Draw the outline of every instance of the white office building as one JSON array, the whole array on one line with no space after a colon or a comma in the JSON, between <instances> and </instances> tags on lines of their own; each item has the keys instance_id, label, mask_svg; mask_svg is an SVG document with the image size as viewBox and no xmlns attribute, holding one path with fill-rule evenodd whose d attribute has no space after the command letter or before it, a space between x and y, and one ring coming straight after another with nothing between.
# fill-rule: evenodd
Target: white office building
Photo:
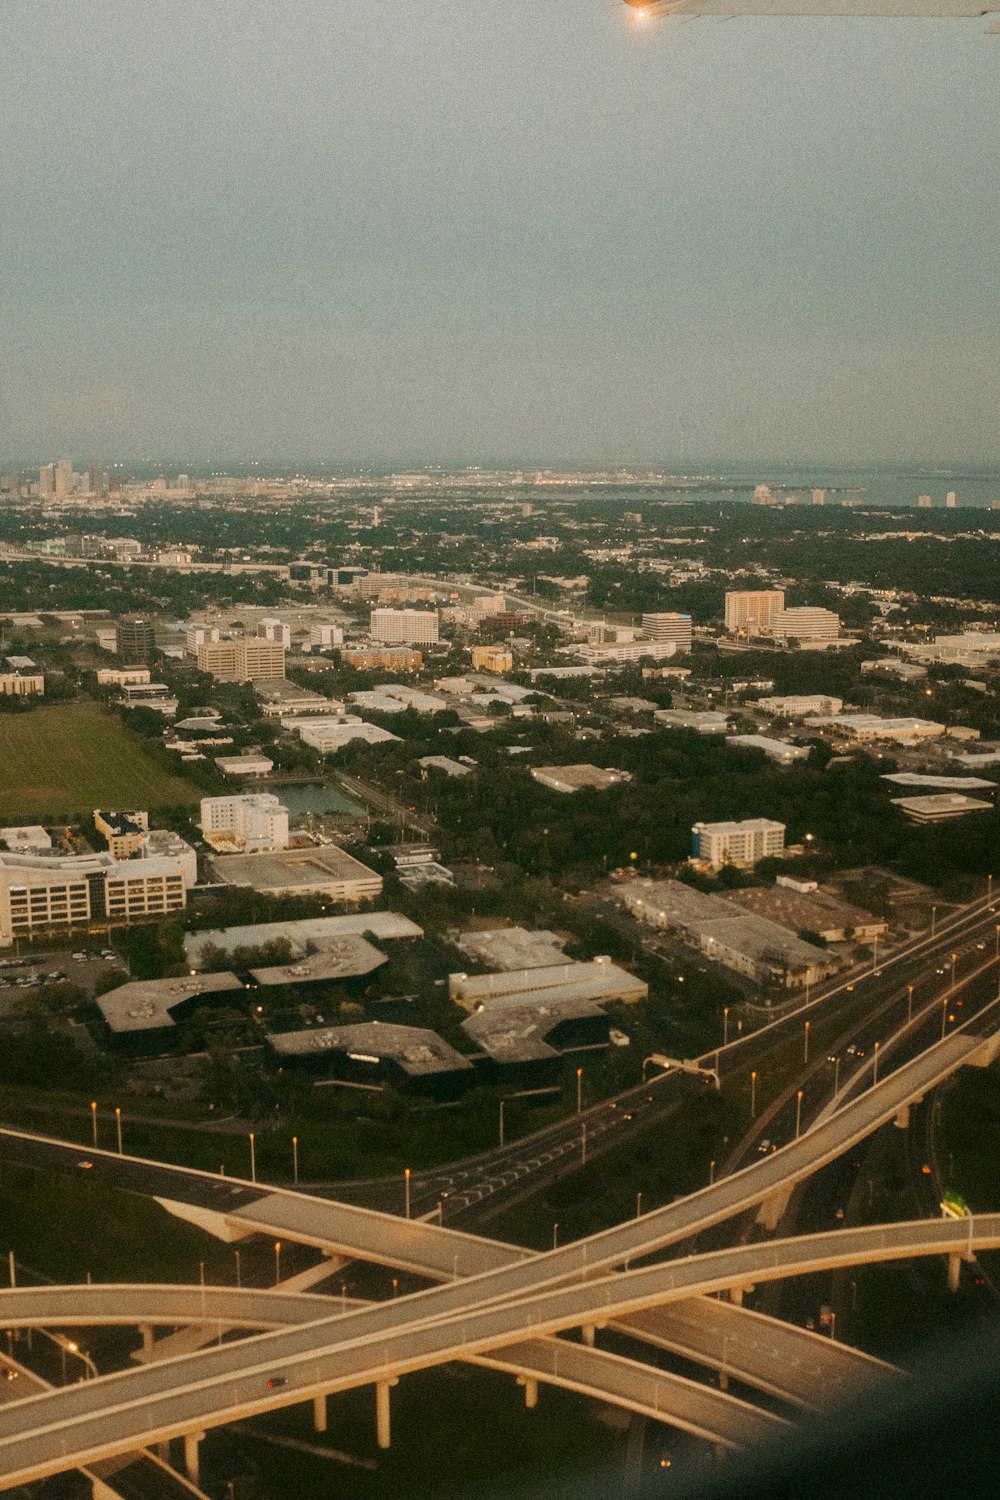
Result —
<instances>
[{"instance_id":1,"label":"white office building","mask_svg":"<svg viewBox=\"0 0 1000 1500\"><path fill-rule=\"evenodd\" d=\"M804 695L767 696L758 700L758 707L768 713L794 719L799 719L811 714L839 714L843 706L842 699L821 694Z\"/></svg>"},{"instance_id":2,"label":"white office building","mask_svg":"<svg viewBox=\"0 0 1000 1500\"><path fill-rule=\"evenodd\" d=\"M771 632L775 639L781 641L796 640L806 642L836 640L840 635L841 621L836 613L821 607L802 606L778 610L772 617Z\"/></svg>"},{"instance_id":3,"label":"white office building","mask_svg":"<svg viewBox=\"0 0 1000 1500\"><path fill-rule=\"evenodd\" d=\"M0 947L11 945L17 939L78 928L139 920L184 909L188 896L183 862L169 857L154 856L117 862L109 852L77 856L0 853Z\"/></svg>"},{"instance_id":4,"label":"white office building","mask_svg":"<svg viewBox=\"0 0 1000 1500\"><path fill-rule=\"evenodd\" d=\"M199 647L212 643L217 643L220 639L220 632L218 627L214 627L203 625L189 625L185 632L185 648L187 653L192 656L197 657Z\"/></svg>"},{"instance_id":5,"label":"white office building","mask_svg":"<svg viewBox=\"0 0 1000 1500\"><path fill-rule=\"evenodd\" d=\"M213 848L251 852L282 850L287 848L289 836L288 811L274 794L260 793L201 799L201 825L206 840Z\"/></svg>"},{"instance_id":6,"label":"white office building","mask_svg":"<svg viewBox=\"0 0 1000 1500\"><path fill-rule=\"evenodd\" d=\"M728 864L751 867L763 858L780 856L784 852L785 838L785 825L769 819L758 818L710 823L696 823L692 829L692 861L705 863L716 868Z\"/></svg>"},{"instance_id":7,"label":"white office building","mask_svg":"<svg viewBox=\"0 0 1000 1500\"><path fill-rule=\"evenodd\" d=\"M692 619L690 615L673 612L643 613L642 620L642 630L647 639L656 642L674 642L677 652L690 652L692 643Z\"/></svg>"},{"instance_id":8,"label":"white office building","mask_svg":"<svg viewBox=\"0 0 1000 1500\"><path fill-rule=\"evenodd\" d=\"M370 634L374 640L388 644L431 644L439 641L439 618L437 610L422 610L378 608L371 612L370 623Z\"/></svg>"}]
</instances>

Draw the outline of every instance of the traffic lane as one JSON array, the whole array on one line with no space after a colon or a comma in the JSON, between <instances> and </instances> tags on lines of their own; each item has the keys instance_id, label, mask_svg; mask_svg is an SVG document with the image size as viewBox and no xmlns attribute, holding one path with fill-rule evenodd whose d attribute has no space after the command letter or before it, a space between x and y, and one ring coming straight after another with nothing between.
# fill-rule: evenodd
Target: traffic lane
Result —
<instances>
[{"instance_id":1,"label":"traffic lane","mask_svg":"<svg viewBox=\"0 0 1000 1500\"><path fill-rule=\"evenodd\" d=\"M193 1206L224 1212L256 1201L268 1191L236 1179L231 1180L180 1167L176 1167L16 1131L8 1127L0 1127L0 1160L7 1164L49 1171L59 1174L98 1178L119 1190L149 1197L182 1198Z\"/></svg>"},{"instance_id":2,"label":"traffic lane","mask_svg":"<svg viewBox=\"0 0 1000 1500\"><path fill-rule=\"evenodd\" d=\"M708 1067L718 1066L728 1072L733 1066L748 1066L774 1043L801 1031L806 1018L825 1018L851 1006L862 993L870 1002L882 1004L894 998L901 987L905 997L906 984L927 978L943 967L942 956L947 958L949 968L951 951L988 953L996 943L997 911L986 908L977 910L963 917L961 929L927 941L928 945L916 951L887 956L877 968L838 977L832 990L815 996L806 1004L760 1029L732 1039L725 1045L702 1054L698 1061Z\"/></svg>"}]
</instances>

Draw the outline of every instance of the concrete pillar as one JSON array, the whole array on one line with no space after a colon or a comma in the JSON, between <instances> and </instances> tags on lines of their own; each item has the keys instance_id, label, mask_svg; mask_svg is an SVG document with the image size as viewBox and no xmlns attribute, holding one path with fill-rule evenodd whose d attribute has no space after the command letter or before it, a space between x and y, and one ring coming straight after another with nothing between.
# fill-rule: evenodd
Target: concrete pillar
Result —
<instances>
[{"instance_id":1,"label":"concrete pillar","mask_svg":"<svg viewBox=\"0 0 1000 1500\"><path fill-rule=\"evenodd\" d=\"M199 1455L199 1446L205 1435L203 1431L196 1431L184 1435L184 1454L185 1468L188 1476L194 1485L198 1486L200 1482Z\"/></svg>"},{"instance_id":2,"label":"concrete pillar","mask_svg":"<svg viewBox=\"0 0 1000 1500\"><path fill-rule=\"evenodd\" d=\"M792 1188L784 1188L779 1190L763 1201L758 1211L757 1220L766 1231L771 1232L775 1231L785 1213L791 1198Z\"/></svg>"},{"instance_id":3,"label":"concrete pillar","mask_svg":"<svg viewBox=\"0 0 1000 1500\"><path fill-rule=\"evenodd\" d=\"M327 1397L325 1393L320 1393L313 1397L313 1410L314 1428L317 1433L323 1433L327 1431L328 1419Z\"/></svg>"},{"instance_id":4,"label":"concrete pillar","mask_svg":"<svg viewBox=\"0 0 1000 1500\"><path fill-rule=\"evenodd\" d=\"M729 1293L729 1298L732 1304L738 1307L742 1307L743 1303L744 1290L741 1286L730 1288Z\"/></svg>"},{"instance_id":5,"label":"concrete pillar","mask_svg":"<svg viewBox=\"0 0 1000 1500\"><path fill-rule=\"evenodd\" d=\"M905 1130L909 1126L911 1105L907 1104L900 1107L895 1117L894 1122L897 1128Z\"/></svg>"},{"instance_id":6,"label":"concrete pillar","mask_svg":"<svg viewBox=\"0 0 1000 1500\"><path fill-rule=\"evenodd\" d=\"M142 1340L142 1349L144 1358L148 1360L152 1355L154 1344L154 1330L151 1324L140 1324L139 1329Z\"/></svg>"},{"instance_id":7,"label":"concrete pillar","mask_svg":"<svg viewBox=\"0 0 1000 1500\"><path fill-rule=\"evenodd\" d=\"M596 1326L593 1324L584 1324L581 1329L582 1338L585 1345L592 1348L595 1346L596 1334Z\"/></svg>"},{"instance_id":8,"label":"concrete pillar","mask_svg":"<svg viewBox=\"0 0 1000 1500\"><path fill-rule=\"evenodd\" d=\"M532 1410L536 1408L538 1403L538 1380L532 1377L520 1376L517 1381L524 1387L525 1397L525 1405L527 1409Z\"/></svg>"},{"instance_id":9,"label":"concrete pillar","mask_svg":"<svg viewBox=\"0 0 1000 1500\"><path fill-rule=\"evenodd\" d=\"M729 1386L729 1376L728 1371L724 1369L720 1369L719 1374L719 1390L723 1392L728 1392Z\"/></svg>"},{"instance_id":10,"label":"concrete pillar","mask_svg":"<svg viewBox=\"0 0 1000 1500\"><path fill-rule=\"evenodd\" d=\"M388 1380L383 1380L376 1383L377 1442L380 1449L387 1450L391 1443L390 1388L398 1383L396 1377Z\"/></svg>"},{"instance_id":11,"label":"concrete pillar","mask_svg":"<svg viewBox=\"0 0 1000 1500\"><path fill-rule=\"evenodd\" d=\"M962 1255L958 1252L951 1252L948 1256L948 1288L950 1292L957 1293L960 1285Z\"/></svg>"}]
</instances>

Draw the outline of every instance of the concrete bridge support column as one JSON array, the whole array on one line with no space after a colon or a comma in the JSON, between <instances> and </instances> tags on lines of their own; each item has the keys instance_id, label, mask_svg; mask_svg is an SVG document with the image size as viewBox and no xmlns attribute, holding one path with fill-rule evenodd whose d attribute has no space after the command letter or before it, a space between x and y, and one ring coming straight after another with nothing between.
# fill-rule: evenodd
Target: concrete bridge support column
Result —
<instances>
[{"instance_id":1,"label":"concrete bridge support column","mask_svg":"<svg viewBox=\"0 0 1000 1500\"><path fill-rule=\"evenodd\" d=\"M142 1348L144 1360L149 1360L152 1354L154 1345L154 1330L151 1324L140 1324L139 1329L142 1340Z\"/></svg>"},{"instance_id":2,"label":"concrete bridge support column","mask_svg":"<svg viewBox=\"0 0 1000 1500\"><path fill-rule=\"evenodd\" d=\"M896 1127L903 1130L907 1129L910 1121L910 1105L906 1104L901 1107L895 1116L894 1123Z\"/></svg>"},{"instance_id":3,"label":"concrete bridge support column","mask_svg":"<svg viewBox=\"0 0 1000 1500\"><path fill-rule=\"evenodd\" d=\"M592 1324L584 1324L581 1329L583 1343L587 1346L593 1348L596 1340L596 1325Z\"/></svg>"},{"instance_id":4,"label":"concrete bridge support column","mask_svg":"<svg viewBox=\"0 0 1000 1500\"><path fill-rule=\"evenodd\" d=\"M327 1397L325 1393L321 1393L313 1397L313 1410L314 1428L317 1433L323 1433L327 1431L328 1423L328 1414Z\"/></svg>"},{"instance_id":5,"label":"concrete bridge support column","mask_svg":"<svg viewBox=\"0 0 1000 1500\"><path fill-rule=\"evenodd\" d=\"M948 1254L948 1288L950 1292L957 1293L960 1285L962 1255L956 1251Z\"/></svg>"},{"instance_id":6,"label":"concrete bridge support column","mask_svg":"<svg viewBox=\"0 0 1000 1500\"><path fill-rule=\"evenodd\" d=\"M742 1286L729 1288L729 1299L732 1304L741 1308L743 1304L744 1290Z\"/></svg>"},{"instance_id":7,"label":"concrete bridge support column","mask_svg":"<svg viewBox=\"0 0 1000 1500\"><path fill-rule=\"evenodd\" d=\"M376 1389L377 1442L380 1449L388 1450L391 1444L390 1388L399 1382L396 1378L376 1382Z\"/></svg>"},{"instance_id":8,"label":"concrete bridge support column","mask_svg":"<svg viewBox=\"0 0 1000 1500\"><path fill-rule=\"evenodd\" d=\"M536 1408L538 1403L538 1382L536 1378L525 1376L518 1376L518 1383L523 1386L525 1394L525 1405L527 1409L532 1410Z\"/></svg>"},{"instance_id":9,"label":"concrete bridge support column","mask_svg":"<svg viewBox=\"0 0 1000 1500\"><path fill-rule=\"evenodd\" d=\"M198 1486L200 1481L199 1446L205 1435L204 1431L196 1431L184 1435L184 1455L186 1472L192 1483Z\"/></svg>"}]
</instances>

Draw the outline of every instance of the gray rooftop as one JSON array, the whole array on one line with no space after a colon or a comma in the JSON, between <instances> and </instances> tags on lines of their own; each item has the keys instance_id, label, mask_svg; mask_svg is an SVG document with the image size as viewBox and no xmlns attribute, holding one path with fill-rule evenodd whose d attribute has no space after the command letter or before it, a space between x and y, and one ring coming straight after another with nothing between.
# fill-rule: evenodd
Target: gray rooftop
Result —
<instances>
[{"instance_id":1,"label":"gray rooftop","mask_svg":"<svg viewBox=\"0 0 1000 1500\"><path fill-rule=\"evenodd\" d=\"M279 1056L294 1058L340 1053L355 1061L375 1064L382 1061L392 1061L410 1076L423 1076L472 1069L471 1062L434 1032L426 1029L372 1021L341 1027L328 1027L269 1034L268 1041Z\"/></svg>"},{"instance_id":2,"label":"gray rooftop","mask_svg":"<svg viewBox=\"0 0 1000 1500\"><path fill-rule=\"evenodd\" d=\"M370 973L388 961L387 957L362 937L355 935L345 935L323 947L319 952L302 956L289 963L253 969L250 974L259 986L311 983L358 977Z\"/></svg>"},{"instance_id":3,"label":"gray rooftop","mask_svg":"<svg viewBox=\"0 0 1000 1500\"><path fill-rule=\"evenodd\" d=\"M199 995L227 991L242 992L243 986L233 973L223 972L154 980L129 982L97 998L96 1002L112 1032L129 1033L170 1028L176 1024L172 1012L178 1005Z\"/></svg>"},{"instance_id":4,"label":"gray rooftop","mask_svg":"<svg viewBox=\"0 0 1000 1500\"><path fill-rule=\"evenodd\" d=\"M563 961L562 948L564 942L549 930L526 930L521 927L462 931L455 946L469 957L495 969L506 971L550 966Z\"/></svg>"},{"instance_id":5,"label":"gray rooftop","mask_svg":"<svg viewBox=\"0 0 1000 1500\"><path fill-rule=\"evenodd\" d=\"M392 912L369 912L347 915L309 918L202 931L186 935L184 941L185 957L190 965L196 967L201 950L208 944L229 953L238 947L258 948L275 939L288 938L295 956L304 955L307 942L324 948L349 935L371 934L380 940L421 937L424 930L402 915Z\"/></svg>"},{"instance_id":6,"label":"gray rooftop","mask_svg":"<svg viewBox=\"0 0 1000 1500\"><path fill-rule=\"evenodd\" d=\"M586 1000L560 999L537 1005L509 1005L502 1008L487 1007L472 1014L462 1024L462 1029L482 1050L497 1061L510 1064L556 1057L560 1053L546 1040L550 1032L563 1021L603 1017L604 1013L600 1006Z\"/></svg>"}]
</instances>

